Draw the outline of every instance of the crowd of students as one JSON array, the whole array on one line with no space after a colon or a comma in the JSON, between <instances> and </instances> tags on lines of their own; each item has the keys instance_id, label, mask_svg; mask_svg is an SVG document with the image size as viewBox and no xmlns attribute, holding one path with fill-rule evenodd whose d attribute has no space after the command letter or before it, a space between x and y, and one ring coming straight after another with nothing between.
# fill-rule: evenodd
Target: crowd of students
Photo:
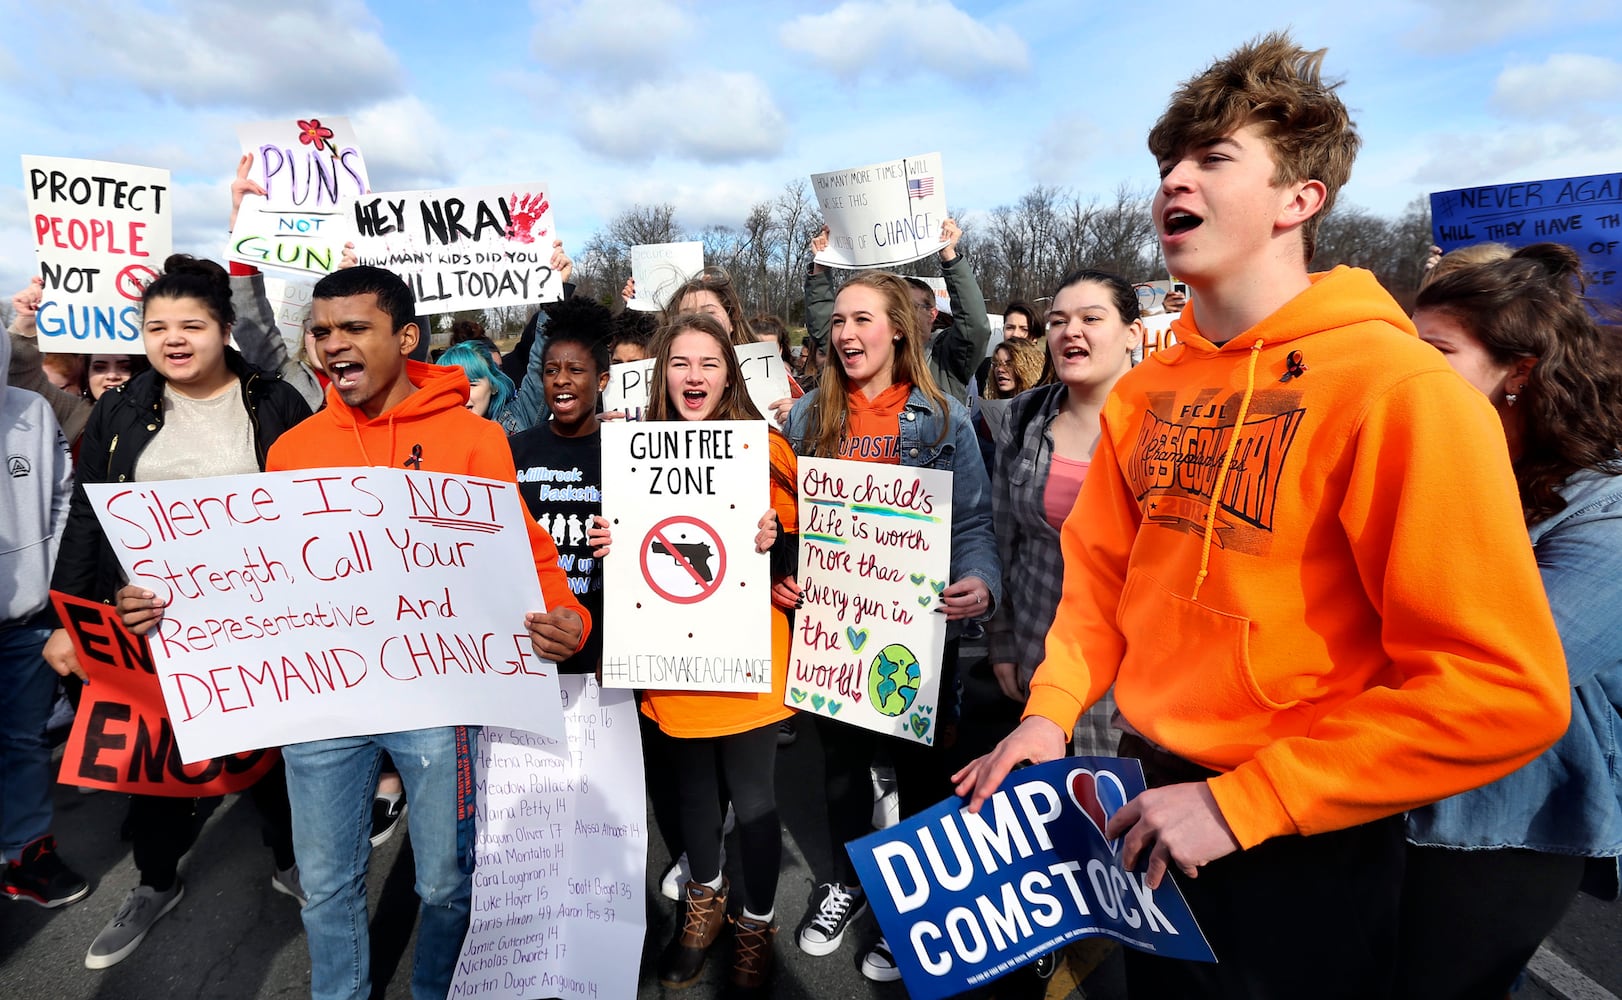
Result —
<instances>
[{"instance_id":1,"label":"crowd of students","mask_svg":"<svg viewBox=\"0 0 1622 1000\"><path fill-rule=\"evenodd\" d=\"M947 219L939 259L952 309L942 316L929 284L880 271L806 274L806 342L792 352L780 318L749 318L726 274L711 268L677 289L658 318L573 297L538 310L505 358L471 330L430 366L409 287L390 271L350 265L317 282L302 351L288 353L252 270L174 256L143 296L143 358L91 355L88 379L39 356L31 330L40 284L20 292L0 398L8 477L0 663L13 695L0 701L0 835L6 895L52 907L83 900L90 886L61 860L52 832L46 720L59 676L84 676L46 598L48 589L115 604L131 631L148 632L164 612L155 594L125 584L82 486L353 464L464 473L517 482L546 607L523 622L536 652L572 674L598 670L604 629L601 566L614 542L601 510L601 420L758 420L732 347L776 339L798 392L771 405L769 509L758 513L756 549L770 554L773 686L768 693L640 692L650 804L674 863L658 880L680 917L652 972L670 989L694 984L730 922L730 987L748 996L771 992L782 848L774 761L796 722L784 699L792 617L806 598L797 580L797 457L839 458L952 472L951 568L934 747L815 717L833 862L803 906L793 940L809 956L833 955L868 900L841 845L872 828L875 763L893 767L902 817L956 792L976 811L1015 765L1078 753L1137 757L1150 786L1108 824L1151 887L1175 876L1218 959L1211 965L1128 952L1133 996L1502 996L1582 887L1615 899L1622 842L1622 651L1609 624L1622 587L1622 353L1584 298L1576 254L1553 244L1443 256L1408 316L1365 270L1308 273L1316 230L1348 176L1360 141L1316 53L1276 34L1247 45L1182 85L1148 138L1161 174L1152 209L1167 263L1192 296L1171 328L1177 342L1144 358L1138 293L1124 276L1078 268L1040 308L1008 302L996 351L984 297ZM369 996L365 879L369 845L405 816L422 906L412 995L444 998L469 917L470 840L456 790L470 763L463 726L297 743L255 788L276 887L302 905L316 998ZM191 799L134 796L129 822L140 879L86 953L91 969L117 964L183 896L178 865L194 834ZM1025 715L1001 744L952 773L960 637L985 630L995 684ZM601 413L611 362L654 358L651 404L641 414ZM900 978L888 941L866 943L861 971L878 982ZM725 833L736 826L738 890L725 877ZM558 245L552 263L567 285L571 264Z\"/></svg>"}]
</instances>

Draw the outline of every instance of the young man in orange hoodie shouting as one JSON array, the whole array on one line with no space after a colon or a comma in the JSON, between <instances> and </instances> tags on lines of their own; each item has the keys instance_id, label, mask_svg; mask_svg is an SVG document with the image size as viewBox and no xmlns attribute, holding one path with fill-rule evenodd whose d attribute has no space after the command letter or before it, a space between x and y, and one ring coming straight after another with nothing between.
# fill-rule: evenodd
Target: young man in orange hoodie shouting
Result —
<instances>
[{"instance_id":1,"label":"young man in orange hoodie shouting","mask_svg":"<svg viewBox=\"0 0 1622 1000\"><path fill-rule=\"evenodd\" d=\"M459 771L469 765L466 740L459 746L456 726L316 741L285 747L296 849L308 902L302 911L312 960L312 994L315 1000L365 1000L371 992L365 882L373 796L382 751L399 763L410 804L409 822L422 910L411 991L416 1000L446 997L469 920L470 879L460 865L471 843L471 809L459 820ZM394 274L374 267L354 267L326 276L314 287L310 329L318 356L330 380L325 408L281 436L268 454L268 471L353 465L400 467L515 481L512 457L499 427L466 409L470 386L461 371L407 360L419 338L410 288ZM526 514L535 567L549 611L525 617L532 644L540 656L559 662L581 649L592 622L570 590L552 539Z\"/></svg>"},{"instance_id":2,"label":"young man in orange hoodie shouting","mask_svg":"<svg viewBox=\"0 0 1622 1000\"><path fill-rule=\"evenodd\" d=\"M956 778L975 811L1018 762L1057 759L1077 716L1114 684L1124 756L1142 759L1149 789L1110 819L1126 865L1144 865L1152 887L1172 868L1219 961L1213 966L1128 953L1128 983L1133 996L1374 997L1390 992L1403 857L1402 811L1493 781L1534 757L1563 733L1570 715L1563 658L1522 520L1499 422L1487 400L1452 372L1368 271L1344 268L1309 276L1316 230L1349 174L1359 140L1333 85L1320 80L1321 57L1278 33L1245 46L1182 86L1148 138L1161 177L1152 209L1169 269L1190 285L1194 301L1172 328L1179 342L1123 376L1106 405L1092 470L1062 533L1066 587L1020 727ZM1050 314L1048 329L1083 318Z\"/></svg>"}]
</instances>

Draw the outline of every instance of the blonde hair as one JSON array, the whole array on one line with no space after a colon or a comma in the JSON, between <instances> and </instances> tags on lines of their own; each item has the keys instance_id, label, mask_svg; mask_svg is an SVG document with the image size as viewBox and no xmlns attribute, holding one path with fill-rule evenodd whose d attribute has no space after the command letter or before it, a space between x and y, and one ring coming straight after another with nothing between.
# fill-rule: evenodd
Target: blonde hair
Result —
<instances>
[{"instance_id":1,"label":"blonde hair","mask_svg":"<svg viewBox=\"0 0 1622 1000\"><path fill-rule=\"evenodd\" d=\"M1460 269L1509 259L1513 252L1512 248L1503 243L1487 242L1458 248L1445 254L1428 270L1421 276L1419 288L1423 289L1432 283Z\"/></svg>"},{"instance_id":2,"label":"blonde hair","mask_svg":"<svg viewBox=\"0 0 1622 1000\"><path fill-rule=\"evenodd\" d=\"M1006 352L1009 357L1009 368L1015 379L1015 388L1004 395L996 384L995 371L991 371L982 395L986 399L1010 398L1041 383L1047 364L1046 337L1039 339L1006 339L993 350L994 363L998 352Z\"/></svg>"},{"instance_id":3,"label":"blonde hair","mask_svg":"<svg viewBox=\"0 0 1622 1000\"><path fill-rule=\"evenodd\" d=\"M949 411L947 400L929 370L924 351L925 331L920 330L908 282L897 275L878 271L863 271L850 278L840 292L853 287L865 287L878 292L884 301L884 312L892 330L900 335L895 345L891 374L894 384L907 383L919 390L944 417ZM848 426L849 410L848 395L854 388L833 348L831 331L828 348L833 359L823 369L810 422L810 454L820 457L837 457ZM943 419L937 444L944 439L948 429L947 421Z\"/></svg>"}]
</instances>

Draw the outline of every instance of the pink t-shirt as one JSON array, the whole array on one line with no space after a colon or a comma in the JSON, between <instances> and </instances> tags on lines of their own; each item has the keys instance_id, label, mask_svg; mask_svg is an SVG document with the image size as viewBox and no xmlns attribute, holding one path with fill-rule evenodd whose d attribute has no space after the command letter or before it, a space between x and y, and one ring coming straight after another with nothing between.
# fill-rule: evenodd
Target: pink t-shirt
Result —
<instances>
[{"instance_id":1,"label":"pink t-shirt","mask_svg":"<svg viewBox=\"0 0 1622 1000\"><path fill-rule=\"evenodd\" d=\"M1090 461L1077 461L1053 455L1043 499L1045 516L1055 530L1062 530L1063 523L1073 509L1078 494L1090 466Z\"/></svg>"}]
</instances>

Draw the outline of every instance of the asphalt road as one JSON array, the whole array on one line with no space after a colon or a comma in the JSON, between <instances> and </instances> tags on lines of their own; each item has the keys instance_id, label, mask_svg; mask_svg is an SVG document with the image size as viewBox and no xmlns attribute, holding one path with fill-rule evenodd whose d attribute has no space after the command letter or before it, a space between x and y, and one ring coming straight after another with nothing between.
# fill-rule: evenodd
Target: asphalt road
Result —
<instances>
[{"instance_id":1,"label":"asphalt road","mask_svg":"<svg viewBox=\"0 0 1622 1000\"><path fill-rule=\"evenodd\" d=\"M102 998L109 1000L164 1000L308 997L308 959L295 904L270 888L271 858L260 842L257 816L250 802L231 796L212 811L182 869L187 896L150 934L137 953L111 970L89 971L82 964L84 950L136 881L128 843L118 839L126 797L57 787L57 832L65 858L91 880L95 893L76 905L49 912L24 903L0 904L0 997L15 1000ZM804 725L799 741L778 754L778 789L786 841L778 901L778 970L773 996L783 998L903 998L900 984L872 984L858 972L860 949L878 933L869 916L858 921L839 952L819 960L800 953L791 940L814 882L812 872L824 870L830 852L821 797L821 763L813 729ZM1622 907L1581 897L1535 964L1532 978L1516 996L1524 1000L1614 1000L1622 995ZM415 908L409 840L402 833L375 853L371 872L375 997L407 1000ZM674 905L657 897L653 881L669 862L657 833L650 837L649 920L638 1000L664 997L653 973L653 958L674 929ZM964 754L994 739L1013 719L1012 705L999 702L985 677L970 676L969 701L975 708L963 729ZM1073 996L1117 1000L1126 996L1118 957L1100 966ZM725 945L719 945L699 985L676 995L688 998L719 996L728 971ZM1003 987L996 995L1007 998L1040 996L1037 990Z\"/></svg>"}]
</instances>

